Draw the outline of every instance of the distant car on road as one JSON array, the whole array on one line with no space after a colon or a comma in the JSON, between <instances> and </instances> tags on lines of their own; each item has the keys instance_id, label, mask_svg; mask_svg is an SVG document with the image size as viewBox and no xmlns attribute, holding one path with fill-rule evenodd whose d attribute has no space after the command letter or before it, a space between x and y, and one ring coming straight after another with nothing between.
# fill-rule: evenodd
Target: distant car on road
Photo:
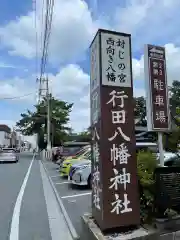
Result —
<instances>
[{"instance_id":1,"label":"distant car on road","mask_svg":"<svg viewBox=\"0 0 180 240\"><path fill-rule=\"evenodd\" d=\"M15 150L16 149L10 148L3 148L0 152L0 162L5 163L9 163L14 162L14 163L19 161L19 157Z\"/></svg>"}]
</instances>

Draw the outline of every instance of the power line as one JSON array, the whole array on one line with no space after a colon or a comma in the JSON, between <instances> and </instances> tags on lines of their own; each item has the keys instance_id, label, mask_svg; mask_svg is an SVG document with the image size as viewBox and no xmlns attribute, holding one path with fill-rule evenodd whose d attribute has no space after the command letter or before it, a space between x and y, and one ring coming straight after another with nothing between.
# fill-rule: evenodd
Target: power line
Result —
<instances>
[{"instance_id":1,"label":"power line","mask_svg":"<svg viewBox=\"0 0 180 240\"><path fill-rule=\"evenodd\" d=\"M43 49L41 61L41 66L40 79L40 81L45 72L46 66L48 59L48 53L50 37L51 34L52 20L54 5L54 0L46 0L46 14L45 19L44 34L43 45Z\"/></svg>"},{"instance_id":2,"label":"power line","mask_svg":"<svg viewBox=\"0 0 180 240\"><path fill-rule=\"evenodd\" d=\"M42 76L44 73L45 60L46 56L45 58L46 48L47 37L48 25L48 8L49 10L48 5L48 0L47 0L46 13L45 21L44 32L43 47L41 60L40 75L40 82L42 77Z\"/></svg>"},{"instance_id":3,"label":"power line","mask_svg":"<svg viewBox=\"0 0 180 240\"><path fill-rule=\"evenodd\" d=\"M49 12L48 21L48 25L47 40L47 44L45 58L46 56L45 63L46 64L47 64L48 56L48 48L49 50L48 46L49 48L50 37L52 26L53 8L54 10L54 0L50 0L49 5Z\"/></svg>"},{"instance_id":4,"label":"power line","mask_svg":"<svg viewBox=\"0 0 180 240\"><path fill-rule=\"evenodd\" d=\"M35 94L33 93L27 93L29 94L19 95L21 96L9 97L5 97L1 98L0 96L0 100L9 100L18 99L28 96Z\"/></svg>"},{"instance_id":5,"label":"power line","mask_svg":"<svg viewBox=\"0 0 180 240\"><path fill-rule=\"evenodd\" d=\"M43 54L43 35L44 21L44 10L45 2L44 1L46 0L42 0L42 4L41 19L41 29L40 27L41 31L40 36L41 45L40 49L41 47L41 54Z\"/></svg>"},{"instance_id":6,"label":"power line","mask_svg":"<svg viewBox=\"0 0 180 240\"><path fill-rule=\"evenodd\" d=\"M37 5L36 0L33 0L33 4L34 16L34 20L35 34L35 39L36 51L35 55L36 53L35 67L35 71L37 75L38 73L38 37L37 22Z\"/></svg>"}]
</instances>

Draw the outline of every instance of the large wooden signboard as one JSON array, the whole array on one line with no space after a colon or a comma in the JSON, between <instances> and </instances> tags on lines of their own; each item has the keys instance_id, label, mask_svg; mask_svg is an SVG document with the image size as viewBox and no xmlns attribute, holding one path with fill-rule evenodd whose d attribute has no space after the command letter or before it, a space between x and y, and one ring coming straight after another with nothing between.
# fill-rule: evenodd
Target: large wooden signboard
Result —
<instances>
[{"instance_id":1,"label":"large wooden signboard","mask_svg":"<svg viewBox=\"0 0 180 240\"><path fill-rule=\"evenodd\" d=\"M134 118L133 90L132 79L131 48L131 36L128 34L114 32L103 30L99 30L96 35L91 45L91 81L90 85L91 107L91 120L92 142L93 157L92 170L92 212L95 219L102 230L118 227L132 225L138 225L140 221L139 202L137 179L137 175Z\"/></svg>"}]
</instances>

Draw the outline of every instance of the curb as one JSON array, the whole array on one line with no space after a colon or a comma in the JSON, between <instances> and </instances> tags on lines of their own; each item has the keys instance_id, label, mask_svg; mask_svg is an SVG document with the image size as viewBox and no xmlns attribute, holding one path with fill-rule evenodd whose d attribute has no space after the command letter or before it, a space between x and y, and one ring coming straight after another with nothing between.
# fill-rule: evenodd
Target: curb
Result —
<instances>
[{"instance_id":1,"label":"curb","mask_svg":"<svg viewBox=\"0 0 180 240\"><path fill-rule=\"evenodd\" d=\"M75 229L72 223L64 206L62 200L61 200L57 191L53 182L50 177L48 172L45 166L44 165L43 161L41 159L41 162L48 178L51 185L55 194L57 201L62 212L65 219L67 225L71 234L73 239L75 240L79 240L80 238Z\"/></svg>"}]
</instances>

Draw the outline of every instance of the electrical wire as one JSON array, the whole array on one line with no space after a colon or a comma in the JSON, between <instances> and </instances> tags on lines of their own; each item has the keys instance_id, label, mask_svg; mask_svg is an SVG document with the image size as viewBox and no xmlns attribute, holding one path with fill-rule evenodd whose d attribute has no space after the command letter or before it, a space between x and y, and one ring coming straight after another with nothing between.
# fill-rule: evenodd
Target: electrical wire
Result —
<instances>
[{"instance_id":1,"label":"electrical wire","mask_svg":"<svg viewBox=\"0 0 180 240\"><path fill-rule=\"evenodd\" d=\"M45 72L47 63L48 61L48 53L50 37L51 34L52 20L54 5L54 0L46 0L46 10L45 23L44 32L43 47L43 51L41 60L41 64L40 79L41 79Z\"/></svg>"},{"instance_id":2,"label":"electrical wire","mask_svg":"<svg viewBox=\"0 0 180 240\"><path fill-rule=\"evenodd\" d=\"M49 0L47 0L46 5L47 5L46 8L45 24L44 31L43 47L43 48L41 60L40 75L40 81L41 81L43 73L44 73L45 60L46 44L47 39L48 23L48 14L49 6L48 8Z\"/></svg>"},{"instance_id":3,"label":"electrical wire","mask_svg":"<svg viewBox=\"0 0 180 240\"><path fill-rule=\"evenodd\" d=\"M35 55L36 53L35 68L35 72L37 76L38 74L38 37L37 22L37 9L36 0L33 0L33 4L34 16L34 20L35 34L35 41L36 51Z\"/></svg>"},{"instance_id":4,"label":"electrical wire","mask_svg":"<svg viewBox=\"0 0 180 240\"><path fill-rule=\"evenodd\" d=\"M35 49L36 47L35 52L35 71L36 79L36 83L37 85L38 73L38 69L39 65L38 63L39 57L38 59L39 53L38 55L39 49L39 45L38 38L39 40L38 36L39 38L38 33L38 25L39 27L38 20L37 5L37 1L35 0L31 0L33 1L33 5L34 19L35 36Z\"/></svg>"},{"instance_id":5,"label":"electrical wire","mask_svg":"<svg viewBox=\"0 0 180 240\"><path fill-rule=\"evenodd\" d=\"M0 100L9 100L18 99L28 96L35 94L33 93L27 93L29 94L19 95L21 96L9 97L3 97L1 98L0 96Z\"/></svg>"},{"instance_id":6,"label":"electrical wire","mask_svg":"<svg viewBox=\"0 0 180 240\"><path fill-rule=\"evenodd\" d=\"M45 4L44 0L42 0L42 4L41 19L41 26L40 31L41 29L40 38L41 44L40 48L41 50L41 54L43 54L43 35L44 21L44 8Z\"/></svg>"},{"instance_id":7,"label":"electrical wire","mask_svg":"<svg viewBox=\"0 0 180 240\"><path fill-rule=\"evenodd\" d=\"M54 4L54 0L50 0L49 5L50 5L49 12L48 25L49 29L48 27L47 40L47 44L45 58L46 56L45 63L46 64L47 64L48 58L48 49L50 38L51 31L52 27L52 22L53 12Z\"/></svg>"}]
</instances>

